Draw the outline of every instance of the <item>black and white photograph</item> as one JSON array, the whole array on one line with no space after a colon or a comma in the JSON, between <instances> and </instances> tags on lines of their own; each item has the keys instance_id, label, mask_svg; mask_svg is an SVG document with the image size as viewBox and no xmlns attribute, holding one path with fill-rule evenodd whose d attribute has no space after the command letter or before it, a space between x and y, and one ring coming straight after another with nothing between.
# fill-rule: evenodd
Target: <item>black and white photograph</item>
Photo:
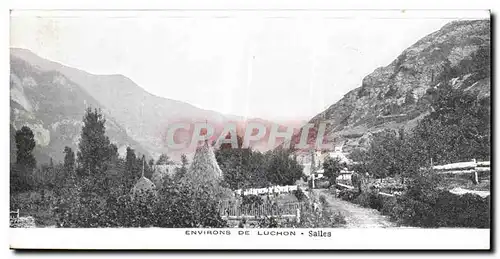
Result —
<instances>
[{"instance_id":1,"label":"black and white photograph","mask_svg":"<svg viewBox=\"0 0 500 259\"><path fill-rule=\"evenodd\" d=\"M272 238L328 239L348 231L450 230L484 231L488 237L491 225L492 125L491 28L490 11L354 10L239 11L215 10L14 10L10 11L10 106L10 131L9 225L11 230L49 229L53 232L86 229L90 235L102 229L135 229L170 232L180 230L181 237L228 238L239 235ZM28 248L17 242L11 248Z\"/></svg>"}]
</instances>

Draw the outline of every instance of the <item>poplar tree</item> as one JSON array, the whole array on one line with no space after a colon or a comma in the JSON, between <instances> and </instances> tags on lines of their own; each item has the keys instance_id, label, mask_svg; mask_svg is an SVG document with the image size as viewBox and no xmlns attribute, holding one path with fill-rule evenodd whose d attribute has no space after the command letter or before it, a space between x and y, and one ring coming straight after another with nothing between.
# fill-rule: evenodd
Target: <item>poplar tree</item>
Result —
<instances>
[{"instance_id":1,"label":"poplar tree","mask_svg":"<svg viewBox=\"0 0 500 259\"><path fill-rule=\"evenodd\" d=\"M79 150L77 154L77 160L81 168L82 173L85 175L94 174L104 169L103 167L105 162L109 155L110 142L109 138L105 134L105 124L106 120L103 116L100 110L94 109L94 111L89 107L87 109L83 119L83 124L80 141L78 146Z\"/></svg>"}]
</instances>

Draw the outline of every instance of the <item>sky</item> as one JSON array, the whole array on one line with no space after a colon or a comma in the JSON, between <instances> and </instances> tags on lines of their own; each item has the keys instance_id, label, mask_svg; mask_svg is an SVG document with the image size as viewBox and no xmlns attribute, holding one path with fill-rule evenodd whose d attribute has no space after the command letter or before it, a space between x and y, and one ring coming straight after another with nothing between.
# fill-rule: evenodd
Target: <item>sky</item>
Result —
<instances>
[{"instance_id":1,"label":"sky","mask_svg":"<svg viewBox=\"0 0 500 259\"><path fill-rule=\"evenodd\" d=\"M146 12L63 12L47 11L39 13L14 11L11 15L11 47L25 48L44 58L96 74L123 74L152 94L167 98L184 101L199 107L227 114L276 120L307 120L331 105L349 91L360 86L363 78L378 67L388 65L406 48L428 34L437 30L458 17L443 14L421 17L420 13L409 15L403 13L367 15L338 12L187 12L180 11Z\"/></svg>"}]
</instances>

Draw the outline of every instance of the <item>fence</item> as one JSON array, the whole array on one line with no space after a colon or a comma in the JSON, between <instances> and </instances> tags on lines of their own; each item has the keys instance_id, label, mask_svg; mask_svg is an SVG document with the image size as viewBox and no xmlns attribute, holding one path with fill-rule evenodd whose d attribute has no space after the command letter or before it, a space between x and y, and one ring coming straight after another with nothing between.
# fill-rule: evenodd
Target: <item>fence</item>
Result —
<instances>
[{"instance_id":1,"label":"fence","mask_svg":"<svg viewBox=\"0 0 500 259\"><path fill-rule=\"evenodd\" d=\"M288 185L286 186L275 186L264 188L239 189L234 191L236 195L258 195L273 194L290 193L294 191L296 191L301 187L294 185Z\"/></svg>"},{"instance_id":2,"label":"fence","mask_svg":"<svg viewBox=\"0 0 500 259\"><path fill-rule=\"evenodd\" d=\"M490 165L490 161L476 161L475 159L469 162L463 162L440 165L433 166L432 169L436 171L436 173L441 174L457 175L470 174L473 182L478 184L481 180L481 178L489 178L491 171Z\"/></svg>"},{"instance_id":3,"label":"fence","mask_svg":"<svg viewBox=\"0 0 500 259\"><path fill-rule=\"evenodd\" d=\"M300 216L300 211L304 209L307 204L302 202L280 204L267 202L260 204L247 204L243 205L237 202L226 201L222 201L219 205L219 213L223 219L240 219L244 218L249 219L255 219L270 216L282 218L293 218L298 220L299 214Z\"/></svg>"},{"instance_id":4,"label":"fence","mask_svg":"<svg viewBox=\"0 0 500 259\"><path fill-rule=\"evenodd\" d=\"M20 210L18 209L15 211L10 211L10 218L19 218L20 212Z\"/></svg>"}]
</instances>

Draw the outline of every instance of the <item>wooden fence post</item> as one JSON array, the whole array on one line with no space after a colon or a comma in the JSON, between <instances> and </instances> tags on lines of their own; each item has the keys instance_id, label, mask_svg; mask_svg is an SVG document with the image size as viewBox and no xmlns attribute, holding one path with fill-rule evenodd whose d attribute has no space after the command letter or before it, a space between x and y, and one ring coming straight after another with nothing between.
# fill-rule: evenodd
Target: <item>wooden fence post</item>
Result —
<instances>
[{"instance_id":1,"label":"wooden fence post","mask_svg":"<svg viewBox=\"0 0 500 259\"><path fill-rule=\"evenodd\" d=\"M474 169L472 177L473 177L473 182L474 184L478 184L479 183L479 179L477 169L478 165L476 159L473 159L474 165Z\"/></svg>"}]
</instances>

